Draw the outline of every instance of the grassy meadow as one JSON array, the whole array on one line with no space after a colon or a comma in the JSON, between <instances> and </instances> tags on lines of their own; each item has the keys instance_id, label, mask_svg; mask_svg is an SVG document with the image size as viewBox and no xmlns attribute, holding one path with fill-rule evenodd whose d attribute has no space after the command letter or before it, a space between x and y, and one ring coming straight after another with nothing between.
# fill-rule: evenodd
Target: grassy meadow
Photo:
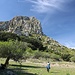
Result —
<instances>
[{"instance_id":1,"label":"grassy meadow","mask_svg":"<svg viewBox=\"0 0 75 75\"><path fill-rule=\"evenodd\" d=\"M46 62L42 62L34 63L36 62L26 61L27 62L23 61L21 64L21 65L17 62L15 62L11 60L10 59L10 64L8 68L8 69L13 71L18 75L75 75L75 63L69 62L50 62L51 64L51 68L49 73L47 72L45 66L46 66ZM4 63L5 59L2 59L1 57L0 62L0 63ZM2 74L0 73L0 75L4 75Z\"/></svg>"}]
</instances>

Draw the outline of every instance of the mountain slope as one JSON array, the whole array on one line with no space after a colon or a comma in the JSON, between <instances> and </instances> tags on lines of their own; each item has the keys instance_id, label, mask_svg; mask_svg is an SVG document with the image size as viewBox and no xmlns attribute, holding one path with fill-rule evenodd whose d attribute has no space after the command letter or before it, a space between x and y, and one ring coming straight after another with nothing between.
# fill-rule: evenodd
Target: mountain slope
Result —
<instances>
[{"instance_id":1,"label":"mountain slope","mask_svg":"<svg viewBox=\"0 0 75 75\"><path fill-rule=\"evenodd\" d=\"M15 17L9 21L1 22L0 23L0 31L9 32L14 33L18 35L19 35L23 36L21 35L28 36L33 35L33 37L37 39L41 39L42 42L44 46L48 46L48 48L54 49L56 50L56 46L57 47L61 47L61 50L64 46L59 43L53 39L49 37L48 37L45 35L44 34L42 30L41 24L39 20L38 20L34 17L21 16L17 16ZM54 48L54 47L55 47L55 48Z\"/></svg>"},{"instance_id":2,"label":"mountain slope","mask_svg":"<svg viewBox=\"0 0 75 75\"><path fill-rule=\"evenodd\" d=\"M41 24L39 20L38 20L34 17L21 16L17 16L15 17L9 21L4 22L0 22L0 31L3 32L10 32L18 35L18 36L14 36L18 38L19 35L20 36L28 36L26 37L22 37L22 41L25 41L29 43L33 43L31 44L34 45L36 48L37 46L37 50L39 47L39 51L41 49L41 51L45 51L51 53L49 54L53 54L57 55L57 59L59 55L60 56L61 56L62 59L69 61L72 56L74 56L75 52L75 50L73 49L68 48L60 44L60 43L53 39L49 37L48 37L45 35L44 34L42 30ZM0 33L1 35L0 34L1 37L7 34ZM13 37L9 37L9 33L7 37L11 38L13 38ZM41 44L41 47L40 46Z\"/></svg>"}]
</instances>

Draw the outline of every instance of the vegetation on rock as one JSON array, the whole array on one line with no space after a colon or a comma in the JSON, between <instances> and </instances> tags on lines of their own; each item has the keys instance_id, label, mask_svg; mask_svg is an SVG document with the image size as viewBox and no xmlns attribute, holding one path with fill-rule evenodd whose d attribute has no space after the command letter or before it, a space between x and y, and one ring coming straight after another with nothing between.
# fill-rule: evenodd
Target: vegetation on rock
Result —
<instances>
[{"instance_id":1,"label":"vegetation on rock","mask_svg":"<svg viewBox=\"0 0 75 75\"><path fill-rule=\"evenodd\" d=\"M30 17L16 16L18 17L14 17L12 20L4 22L0 22L0 57L6 58L5 64L4 62L5 67L9 64L9 60L12 59L16 61L20 61L18 60L23 59L27 60L25 59L30 58L37 58L35 59L43 58L48 59L48 58L53 60L54 61L70 61L75 62L75 50L73 49L68 48L62 45L56 41L51 38L46 36L47 35L44 35L42 31L41 24L35 17Z\"/></svg>"}]
</instances>

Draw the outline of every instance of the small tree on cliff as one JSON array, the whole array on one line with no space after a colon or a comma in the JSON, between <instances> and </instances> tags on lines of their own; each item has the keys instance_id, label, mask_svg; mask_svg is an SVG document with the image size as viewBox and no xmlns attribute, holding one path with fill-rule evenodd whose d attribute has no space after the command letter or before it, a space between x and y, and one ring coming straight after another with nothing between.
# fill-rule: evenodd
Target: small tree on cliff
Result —
<instances>
[{"instance_id":1,"label":"small tree on cliff","mask_svg":"<svg viewBox=\"0 0 75 75\"><path fill-rule=\"evenodd\" d=\"M9 63L9 60L12 59L16 61L17 61L23 58L23 55L26 49L27 43L23 42L15 41L11 41L7 42L0 42L0 57L6 58L6 60L4 64L3 64L5 68Z\"/></svg>"}]
</instances>

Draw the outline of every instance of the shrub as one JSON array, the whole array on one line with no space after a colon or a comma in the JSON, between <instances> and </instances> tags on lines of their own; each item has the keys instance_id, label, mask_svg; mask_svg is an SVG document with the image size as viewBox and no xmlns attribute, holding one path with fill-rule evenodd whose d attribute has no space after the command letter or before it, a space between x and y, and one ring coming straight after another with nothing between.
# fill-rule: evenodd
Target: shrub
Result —
<instances>
[{"instance_id":1,"label":"shrub","mask_svg":"<svg viewBox=\"0 0 75 75\"><path fill-rule=\"evenodd\" d=\"M37 39L27 37L23 36L20 36L20 40L23 41L24 41L31 44L33 46L31 47L33 50L37 50L37 48L40 50L45 50L45 46L44 48L42 42Z\"/></svg>"},{"instance_id":2,"label":"shrub","mask_svg":"<svg viewBox=\"0 0 75 75\"><path fill-rule=\"evenodd\" d=\"M69 54L62 54L61 57L64 61L70 61L71 55Z\"/></svg>"},{"instance_id":3,"label":"shrub","mask_svg":"<svg viewBox=\"0 0 75 75\"><path fill-rule=\"evenodd\" d=\"M33 58L40 59L38 58L42 57L42 52L41 52L38 50L34 51L34 53Z\"/></svg>"},{"instance_id":4,"label":"shrub","mask_svg":"<svg viewBox=\"0 0 75 75\"><path fill-rule=\"evenodd\" d=\"M45 59L50 58L50 54L46 52L43 52L43 53L42 57L47 58Z\"/></svg>"},{"instance_id":5,"label":"shrub","mask_svg":"<svg viewBox=\"0 0 75 75\"><path fill-rule=\"evenodd\" d=\"M70 61L75 62L75 56L74 56L70 58Z\"/></svg>"},{"instance_id":6,"label":"shrub","mask_svg":"<svg viewBox=\"0 0 75 75\"><path fill-rule=\"evenodd\" d=\"M51 59L56 59L54 60L60 61L61 59L61 57L59 55L55 54L51 54Z\"/></svg>"}]
</instances>

